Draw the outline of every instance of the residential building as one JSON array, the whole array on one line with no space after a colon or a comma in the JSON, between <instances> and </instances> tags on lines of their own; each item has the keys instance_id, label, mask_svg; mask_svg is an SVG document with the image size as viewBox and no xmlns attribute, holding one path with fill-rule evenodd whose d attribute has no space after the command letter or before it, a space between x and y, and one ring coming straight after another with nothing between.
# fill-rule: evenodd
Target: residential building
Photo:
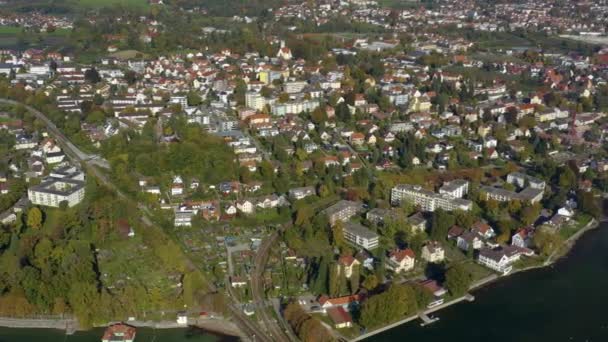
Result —
<instances>
[{"instance_id":1,"label":"residential building","mask_svg":"<svg viewBox=\"0 0 608 342\"><path fill-rule=\"evenodd\" d=\"M260 111L264 109L266 102L265 98L259 93L253 92L247 92L245 98L247 107Z\"/></svg>"},{"instance_id":2,"label":"residential building","mask_svg":"<svg viewBox=\"0 0 608 342\"><path fill-rule=\"evenodd\" d=\"M528 186L533 189L537 189L544 190L546 185L545 181L519 172L511 172L507 177L507 182L511 184L515 185L519 188L524 188Z\"/></svg>"},{"instance_id":3,"label":"residential building","mask_svg":"<svg viewBox=\"0 0 608 342\"><path fill-rule=\"evenodd\" d=\"M498 188L489 186L482 186L481 191L485 196L486 200L492 199L500 202L504 202L508 201L517 200L524 202L529 202L533 204L541 201L543 196L543 190L530 187L528 187L518 193L518 192L507 190L502 188Z\"/></svg>"},{"instance_id":4,"label":"residential building","mask_svg":"<svg viewBox=\"0 0 608 342\"><path fill-rule=\"evenodd\" d=\"M443 261L445 257L445 251L439 242L435 241L429 241L422 249L421 255L423 260L425 260L430 263L438 263Z\"/></svg>"},{"instance_id":5,"label":"residential building","mask_svg":"<svg viewBox=\"0 0 608 342\"><path fill-rule=\"evenodd\" d=\"M271 111L273 115L280 116L284 116L288 114L298 114L302 112L311 112L321 105L318 99L311 99L309 100L301 100L291 101L286 103L282 103L276 102L271 105Z\"/></svg>"},{"instance_id":6,"label":"residential building","mask_svg":"<svg viewBox=\"0 0 608 342\"><path fill-rule=\"evenodd\" d=\"M239 200L241 201L237 201L236 206L238 210L246 214L250 214L253 213L254 209L254 205L251 201L247 200Z\"/></svg>"},{"instance_id":7,"label":"residential building","mask_svg":"<svg viewBox=\"0 0 608 342\"><path fill-rule=\"evenodd\" d=\"M68 207L72 207L80 203L84 199L85 193L85 182L83 181L72 179L61 179L50 177L39 184L31 187L28 190L28 198L32 204L53 207L60 207L62 202L66 202Z\"/></svg>"},{"instance_id":8,"label":"residential building","mask_svg":"<svg viewBox=\"0 0 608 342\"><path fill-rule=\"evenodd\" d=\"M521 255L521 251L518 247L514 246L506 246L501 248L495 249L491 249L487 248L481 249L478 258L478 263L479 263L491 269L503 274L507 274L511 272L513 263L520 259Z\"/></svg>"},{"instance_id":9,"label":"residential building","mask_svg":"<svg viewBox=\"0 0 608 342\"><path fill-rule=\"evenodd\" d=\"M340 297L331 298L324 296L319 297L318 301L322 309L325 310L335 307L341 307L348 311L352 306L356 305L363 299L361 295L355 294L357 295L351 295Z\"/></svg>"},{"instance_id":10,"label":"residential building","mask_svg":"<svg viewBox=\"0 0 608 342\"><path fill-rule=\"evenodd\" d=\"M330 225L334 226L337 221L347 222L351 217L356 215L361 212L363 208L361 203L343 200L340 201L324 210L323 213L327 215Z\"/></svg>"},{"instance_id":11,"label":"residential building","mask_svg":"<svg viewBox=\"0 0 608 342\"><path fill-rule=\"evenodd\" d=\"M310 186L311 187L303 187L290 189L288 193L290 198L294 199L295 200L299 200L309 196L316 195L316 192L314 187Z\"/></svg>"},{"instance_id":12,"label":"residential building","mask_svg":"<svg viewBox=\"0 0 608 342\"><path fill-rule=\"evenodd\" d=\"M364 248L370 250L377 248L379 244L379 236L367 228L357 223L347 222L344 226L343 233L345 240L349 242Z\"/></svg>"},{"instance_id":13,"label":"residential building","mask_svg":"<svg viewBox=\"0 0 608 342\"><path fill-rule=\"evenodd\" d=\"M190 227L192 224L192 218L195 214L193 210L189 208L181 207L183 208L176 208L174 212L174 226L177 227L183 226Z\"/></svg>"},{"instance_id":14,"label":"residential building","mask_svg":"<svg viewBox=\"0 0 608 342\"><path fill-rule=\"evenodd\" d=\"M378 225L383 225L388 220L395 222L397 222L404 219L404 215L398 211L394 209L390 209L374 208L366 213L366 219L372 223Z\"/></svg>"},{"instance_id":15,"label":"residential building","mask_svg":"<svg viewBox=\"0 0 608 342\"><path fill-rule=\"evenodd\" d=\"M457 209L467 211L472 209L472 202L471 201L459 198L452 198L451 196L444 194L438 194L415 185L401 184L393 188L391 192L391 201L393 205L399 205L404 201L408 201L420 207L424 211L434 212L437 207L447 211L451 211Z\"/></svg>"},{"instance_id":16,"label":"residential building","mask_svg":"<svg viewBox=\"0 0 608 342\"><path fill-rule=\"evenodd\" d=\"M352 327L353 320L349 312L339 305L338 307L332 307L326 310L336 329L347 328Z\"/></svg>"},{"instance_id":17,"label":"residential building","mask_svg":"<svg viewBox=\"0 0 608 342\"><path fill-rule=\"evenodd\" d=\"M490 239L494 237L496 235L494 230L490 225L485 222L481 221L476 221L471 227L471 231L475 233L480 235L482 238L486 239Z\"/></svg>"},{"instance_id":18,"label":"residential building","mask_svg":"<svg viewBox=\"0 0 608 342\"><path fill-rule=\"evenodd\" d=\"M403 250L399 249L394 250L389 253L389 257L386 264L386 268L395 272L395 273L406 272L414 268L415 264L415 256L414 251L408 248Z\"/></svg>"},{"instance_id":19,"label":"residential building","mask_svg":"<svg viewBox=\"0 0 608 342\"><path fill-rule=\"evenodd\" d=\"M516 246L522 248L529 248L532 242L532 229L528 228L520 228L512 237L511 245Z\"/></svg>"},{"instance_id":20,"label":"residential building","mask_svg":"<svg viewBox=\"0 0 608 342\"><path fill-rule=\"evenodd\" d=\"M422 212L418 212L413 214L406 219L407 222L413 230L420 232L424 232L426 230L428 222L427 221Z\"/></svg>"},{"instance_id":21,"label":"residential building","mask_svg":"<svg viewBox=\"0 0 608 342\"><path fill-rule=\"evenodd\" d=\"M360 263L355 257L348 255L347 256L343 256L338 259L338 266L340 269L340 271L344 270L344 274L346 278L350 279L353 273L353 269L361 264Z\"/></svg>"},{"instance_id":22,"label":"residential building","mask_svg":"<svg viewBox=\"0 0 608 342\"><path fill-rule=\"evenodd\" d=\"M438 193L447 195L453 198L461 198L465 196L468 192L469 188L469 182L461 179L457 179L449 182L444 183L440 189Z\"/></svg>"},{"instance_id":23,"label":"residential building","mask_svg":"<svg viewBox=\"0 0 608 342\"><path fill-rule=\"evenodd\" d=\"M483 246L483 242L482 237L478 234L470 231L466 231L461 235L457 237L457 247L464 251L468 251L471 248L477 250Z\"/></svg>"}]
</instances>

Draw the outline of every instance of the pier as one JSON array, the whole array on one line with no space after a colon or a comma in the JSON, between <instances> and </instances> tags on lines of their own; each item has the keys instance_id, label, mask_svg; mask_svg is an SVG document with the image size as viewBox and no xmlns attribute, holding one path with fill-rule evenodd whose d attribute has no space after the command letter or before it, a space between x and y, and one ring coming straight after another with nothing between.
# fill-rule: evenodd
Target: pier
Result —
<instances>
[{"instance_id":1,"label":"pier","mask_svg":"<svg viewBox=\"0 0 608 342\"><path fill-rule=\"evenodd\" d=\"M474 296L470 294L465 294L465 295L454 299L450 301L432 308L423 311L417 314L408 317L383 327L370 332L366 333L355 338L350 340L350 342L354 342L363 340L367 338L398 326L412 321L419 318L422 320L421 326L425 326L433 323L439 321L439 318L433 318L429 316L430 314L452 305L456 304L463 301L471 302L475 300Z\"/></svg>"},{"instance_id":2,"label":"pier","mask_svg":"<svg viewBox=\"0 0 608 342\"><path fill-rule=\"evenodd\" d=\"M437 321L439 321L439 318L437 317L430 318L432 317L430 317L425 313L424 312L418 315L423 322L419 325L423 327L429 325Z\"/></svg>"}]
</instances>

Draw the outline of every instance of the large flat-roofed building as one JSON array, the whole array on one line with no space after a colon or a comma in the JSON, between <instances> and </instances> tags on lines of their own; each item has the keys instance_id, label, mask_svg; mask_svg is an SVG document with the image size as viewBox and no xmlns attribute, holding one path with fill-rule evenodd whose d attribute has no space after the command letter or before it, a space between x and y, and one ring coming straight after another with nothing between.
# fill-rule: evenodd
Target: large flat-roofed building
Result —
<instances>
[{"instance_id":1,"label":"large flat-roofed building","mask_svg":"<svg viewBox=\"0 0 608 342\"><path fill-rule=\"evenodd\" d=\"M400 205L403 201L408 201L420 207L424 211L434 212L437 207L447 211L458 210L462 210L467 211L472 209L472 202L468 200L460 198L454 198L450 195L446 194L437 193L424 189L419 186L406 184L402 184L394 187L391 192L391 201L393 205Z\"/></svg>"},{"instance_id":2,"label":"large flat-roofed building","mask_svg":"<svg viewBox=\"0 0 608 342\"><path fill-rule=\"evenodd\" d=\"M532 204L534 204L541 201L543 197L543 190L530 187L528 187L518 193L518 192L507 190L502 188L498 188L489 186L482 186L481 191L485 196L486 200L495 200L501 202L506 202L516 200L524 202L529 202Z\"/></svg>"},{"instance_id":3,"label":"large flat-roofed building","mask_svg":"<svg viewBox=\"0 0 608 342\"><path fill-rule=\"evenodd\" d=\"M372 223L378 225L382 225L389 221L396 222L405 220L405 215L401 212L395 209L390 209L374 208L366 213L366 219Z\"/></svg>"},{"instance_id":4,"label":"large flat-roofed building","mask_svg":"<svg viewBox=\"0 0 608 342\"><path fill-rule=\"evenodd\" d=\"M469 182L461 179L457 179L449 182L444 183L440 189L439 188L439 193L448 195L453 198L462 198L468 193L469 189Z\"/></svg>"},{"instance_id":5,"label":"large flat-roofed building","mask_svg":"<svg viewBox=\"0 0 608 342\"><path fill-rule=\"evenodd\" d=\"M377 248L379 243L379 235L358 223L347 222L344 226L343 231L344 238L348 241L354 244L364 248L370 250Z\"/></svg>"},{"instance_id":6,"label":"large flat-roofed building","mask_svg":"<svg viewBox=\"0 0 608 342\"><path fill-rule=\"evenodd\" d=\"M264 97L260 94L255 92L247 92L246 95L246 106L250 108L252 108L256 110L261 110L265 107L266 103L266 101Z\"/></svg>"},{"instance_id":7,"label":"large flat-roofed building","mask_svg":"<svg viewBox=\"0 0 608 342\"><path fill-rule=\"evenodd\" d=\"M50 173L49 176L53 178L60 179L69 179L83 181L85 180L85 174L81 170L74 166L68 165L53 169Z\"/></svg>"},{"instance_id":8,"label":"large flat-roofed building","mask_svg":"<svg viewBox=\"0 0 608 342\"><path fill-rule=\"evenodd\" d=\"M507 182L511 184L515 185L520 188L524 188L529 186L531 188L544 190L546 186L546 182L542 180L535 177L530 176L520 172L511 172L507 177Z\"/></svg>"},{"instance_id":9,"label":"large flat-roofed building","mask_svg":"<svg viewBox=\"0 0 608 342\"><path fill-rule=\"evenodd\" d=\"M77 179L61 178L52 178L52 177L45 180L38 185L30 187L28 190L28 199L35 205L39 205L53 207L60 207L61 203L65 201L68 207L72 207L80 203L84 199L85 193L85 182Z\"/></svg>"},{"instance_id":10,"label":"large flat-roofed building","mask_svg":"<svg viewBox=\"0 0 608 342\"><path fill-rule=\"evenodd\" d=\"M330 225L334 226L337 221L341 221L345 222L363 210L362 203L350 201L342 200L322 211L327 215Z\"/></svg>"}]
</instances>

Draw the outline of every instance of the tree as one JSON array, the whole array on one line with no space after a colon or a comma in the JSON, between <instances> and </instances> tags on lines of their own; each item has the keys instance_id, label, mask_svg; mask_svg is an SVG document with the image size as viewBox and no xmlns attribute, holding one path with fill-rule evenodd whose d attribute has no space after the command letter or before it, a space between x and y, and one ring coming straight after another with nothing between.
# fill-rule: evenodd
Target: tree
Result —
<instances>
[{"instance_id":1,"label":"tree","mask_svg":"<svg viewBox=\"0 0 608 342\"><path fill-rule=\"evenodd\" d=\"M407 315L414 313L418 309L415 290L409 285L392 284L387 291L377 295L372 296L365 301L361 310L361 324L367 328L373 328L396 320Z\"/></svg>"},{"instance_id":2,"label":"tree","mask_svg":"<svg viewBox=\"0 0 608 342\"><path fill-rule=\"evenodd\" d=\"M28 211L27 218L27 226L31 228L38 229L40 229L42 225L42 213L39 208L35 207L33 207Z\"/></svg>"},{"instance_id":3,"label":"tree","mask_svg":"<svg viewBox=\"0 0 608 342\"><path fill-rule=\"evenodd\" d=\"M202 103L202 99L201 95L193 91L192 91L188 93L187 98L188 105L193 106L198 106Z\"/></svg>"},{"instance_id":4,"label":"tree","mask_svg":"<svg viewBox=\"0 0 608 342\"><path fill-rule=\"evenodd\" d=\"M280 94L279 95L278 100L280 103L284 103L288 102L290 98L288 93L282 93Z\"/></svg>"},{"instance_id":5,"label":"tree","mask_svg":"<svg viewBox=\"0 0 608 342\"><path fill-rule=\"evenodd\" d=\"M84 77L87 82L94 84L99 83L101 80L101 78L98 72L95 68L90 68L92 69L87 69L84 74Z\"/></svg>"},{"instance_id":6,"label":"tree","mask_svg":"<svg viewBox=\"0 0 608 342\"><path fill-rule=\"evenodd\" d=\"M314 214L314 211L312 207L308 206L304 206L297 210L295 222L294 222L296 226L302 226L306 223L310 222L310 221Z\"/></svg>"},{"instance_id":7,"label":"tree","mask_svg":"<svg viewBox=\"0 0 608 342\"><path fill-rule=\"evenodd\" d=\"M597 219L601 216L601 209L596 198L594 196L592 192L580 191L577 194L579 208L581 211L590 215Z\"/></svg>"},{"instance_id":8,"label":"tree","mask_svg":"<svg viewBox=\"0 0 608 342\"><path fill-rule=\"evenodd\" d=\"M327 116L326 112L323 108L322 106L318 106L311 114L311 118L312 122L318 125L319 124L327 120Z\"/></svg>"},{"instance_id":9,"label":"tree","mask_svg":"<svg viewBox=\"0 0 608 342\"><path fill-rule=\"evenodd\" d=\"M350 288L350 292L351 294L355 294L359 289L360 285L360 273L359 266L355 265L353 268L351 276L349 280L350 280L349 286Z\"/></svg>"},{"instance_id":10,"label":"tree","mask_svg":"<svg viewBox=\"0 0 608 342\"><path fill-rule=\"evenodd\" d=\"M126 82L130 85L133 85L137 80L137 74L135 71L129 70L124 73L124 78Z\"/></svg>"},{"instance_id":11,"label":"tree","mask_svg":"<svg viewBox=\"0 0 608 342\"><path fill-rule=\"evenodd\" d=\"M260 91L260 93L263 97L268 98L272 96L272 89L266 86L263 86Z\"/></svg>"},{"instance_id":12,"label":"tree","mask_svg":"<svg viewBox=\"0 0 608 342\"><path fill-rule=\"evenodd\" d=\"M525 205L521 212L520 218L522 222L525 225L529 225L535 222L536 220L539 216L542 208L539 203L537 203L533 205Z\"/></svg>"},{"instance_id":13,"label":"tree","mask_svg":"<svg viewBox=\"0 0 608 342\"><path fill-rule=\"evenodd\" d=\"M329 291L328 293L330 297L338 297L341 293L341 286L342 278L345 278L343 272L340 272L340 265L334 264L330 266L331 270L329 277Z\"/></svg>"},{"instance_id":14,"label":"tree","mask_svg":"<svg viewBox=\"0 0 608 342\"><path fill-rule=\"evenodd\" d=\"M320 323L318 319L314 318L309 314L296 302L290 302L285 308L283 315L300 340L304 342L328 342L335 340L325 327Z\"/></svg>"},{"instance_id":15,"label":"tree","mask_svg":"<svg viewBox=\"0 0 608 342\"><path fill-rule=\"evenodd\" d=\"M573 170L569 167L564 167L563 172L560 174L559 179L559 185L562 189L566 191L572 189L576 184L576 179L577 179L576 175Z\"/></svg>"},{"instance_id":16,"label":"tree","mask_svg":"<svg viewBox=\"0 0 608 342\"><path fill-rule=\"evenodd\" d=\"M562 245L563 241L559 234L549 231L549 229L545 229L541 226L535 233L533 239L534 244L539 252L544 256L548 256L555 252L558 248Z\"/></svg>"},{"instance_id":17,"label":"tree","mask_svg":"<svg viewBox=\"0 0 608 342\"><path fill-rule=\"evenodd\" d=\"M458 296L462 295L468 291L472 282L472 275L466 270L462 264L456 264L446 271L446 276L445 286L448 290L454 296Z\"/></svg>"},{"instance_id":18,"label":"tree","mask_svg":"<svg viewBox=\"0 0 608 342\"><path fill-rule=\"evenodd\" d=\"M313 293L320 294L325 294L329 292L328 289L329 266L328 262L327 257L321 257L318 264L316 268L316 272L312 276L314 279L311 289Z\"/></svg>"},{"instance_id":19,"label":"tree","mask_svg":"<svg viewBox=\"0 0 608 342\"><path fill-rule=\"evenodd\" d=\"M333 225L332 230L332 244L335 246L340 247L344 245L343 224L341 221L338 221Z\"/></svg>"},{"instance_id":20,"label":"tree","mask_svg":"<svg viewBox=\"0 0 608 342\"><path fill-rule=\"evenodd\" d=\"M454 216L447 212L439 208L433 212L433 215L431 219L431 235L434 240L442 240L446 239L449 228L455 224L455 220Z\"/></svg>"},{"instance_id":21,"label":"tree","mask_svg":"<svg viewBox=\"0 0 608 342\"><path fill-rule=\"evenodd\" d=\"M364 288L369 291L373 290L374 289L378 286L378 280L376 276L377 275L371 274L366 277L365 278L362 284L363 288Z\"/></svg>"}]
</instances>

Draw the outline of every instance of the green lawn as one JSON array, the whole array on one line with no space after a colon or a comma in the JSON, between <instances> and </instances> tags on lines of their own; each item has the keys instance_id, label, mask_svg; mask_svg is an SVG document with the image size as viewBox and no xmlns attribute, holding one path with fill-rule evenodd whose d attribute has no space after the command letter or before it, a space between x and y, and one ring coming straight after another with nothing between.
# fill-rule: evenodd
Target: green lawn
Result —
<instances>
[{"instance_id":1,"label":"green lawn","mask_svg":"<svg viewBox=\"0 0 608 342\"><path fill-rule=\"evenodd\" d=\"M20 33L24 30L22 27L10 26L0 26L0 34L11 35L15 35ZM59 28L52 32L44 33L40 33L42 34L46 34L50 36L64 36L68 35L71 30L67 29ZM28 33L32 31L27 31Z\"/></svg>"},{"instance_id":2,"label":"green lawn","mask_svg":"<svg viewBox=\"0 0 608 342\"><path fill-rule=\"evenodd\" d=\"M21 27L9 26L0 26L0 34L16 34L21 32L22 30L22 28Z\"/></svg>"},{"instance_id":3,"label":"green lawn","mask_svg":"<svg viewBox=\"0 0 608 342\"><path fill-rule=\"evenodd\" d=\"M586 214L579 214L570 222L564 225L559 231L560 236L565 240L569 238L577 232L584 227L591 221L592 217Z\"/></svg>"}]
</instances>

